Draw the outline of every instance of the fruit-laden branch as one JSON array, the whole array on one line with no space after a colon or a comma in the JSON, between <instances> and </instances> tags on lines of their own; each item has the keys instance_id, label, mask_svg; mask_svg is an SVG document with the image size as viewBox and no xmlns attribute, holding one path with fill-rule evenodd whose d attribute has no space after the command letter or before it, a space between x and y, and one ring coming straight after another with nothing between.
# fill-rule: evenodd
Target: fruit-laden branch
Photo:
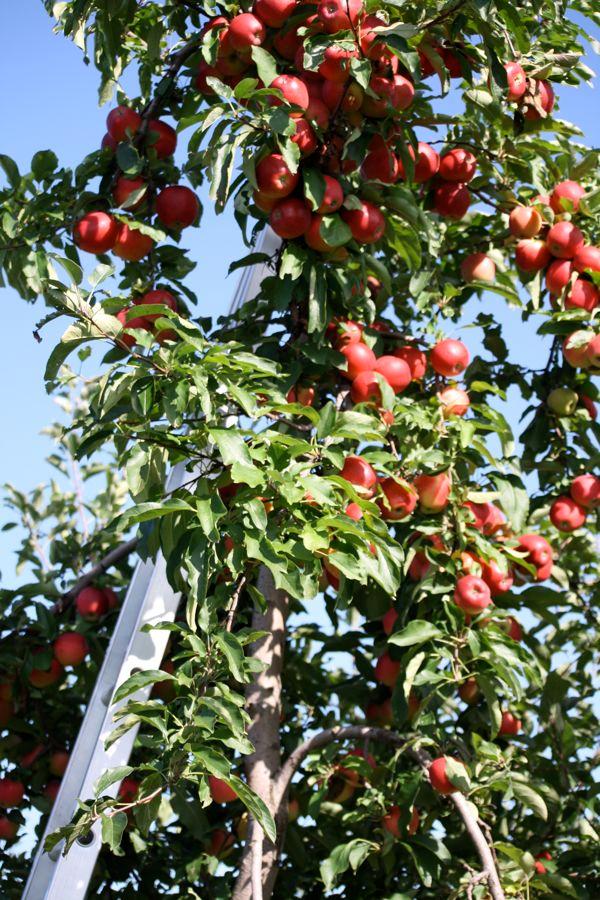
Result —
<instances>
[{"instance_id":1,"label":"fruit-laden branch","mask_svg":"<svg viewBox=\"0 0 600 900\"><path fill-rule=\"evenodd\" d=\"M248 736L255 749L245 760L245 768L248 784L262 799L276 820L278 834L285 833L287 822L287 806L279 802L274 789L281 764L280 728L281 712L281 680L289 599L286 593L275 588L272 576L267 567L261 566L256 585L266 601L266 610L255 607L252 619L252 629L268 633L251 646L251 657L263 665L246 689L246 710L250 717ZM238 876L232 897L236 900L261 900L271 896L276 876L279 848L265 837L259 823L251 818Z\"/></svg>"},{"instance_id":2,"label":"fruit-laden branch","mask_svg":"<svg viewBox=\"0 0 600 900\"><path fill-rule=\"evenodd\" d=\"M404 750L417 760L426 774L432 761L428 754L412 746L414 740L407 739L395 732L384 729L365 726L349 726L332 728L319 733L299 745L290 755L282 767L277 777L274 793L280 805L286 796L292 777L308 754L329 744L334 741L370 739L390 744L399 749ZM489 890L493 900L505 900L505 895L501 885L492 851L480 826L474 808L461 793L457 792L450 795L450 799L461 817L466 830L474 845L483 867L483 873L487 880Z\"/></svg>"},{"instance_id":3,"label":"fruit-laden branch","mask_svg":"<svg viewBox=\"0 0 600 900\"><path fill-rule=\"evenodd\" d=\"M154 97L146 106L141 114L142 124L136 136L136 143L143 140L147 130L149 122L162 110L171 91L180 69L191 55L197 50L202 38L202 33L197 34L178 51L168 57L168 64L160 84L165 85L164 89L156 92Z\"/></svg>"},{"instance_id":4,"label":"fruit-laden branch","mask_svg":"<svg viewBox=\"0 0 600 900\"><path fill-rule=\"evenodd\" d=\"M138 538L133 538L128 541L121 544L112 550L95 565L79 578L71 588L65 593L60 598L51 608L51 612L58 614L62 613L70 605L81 590L91 584L98 576L103 574L110 568L121 560L129 555L135 548L138 542Z\"/></svg>"}]
</instances>

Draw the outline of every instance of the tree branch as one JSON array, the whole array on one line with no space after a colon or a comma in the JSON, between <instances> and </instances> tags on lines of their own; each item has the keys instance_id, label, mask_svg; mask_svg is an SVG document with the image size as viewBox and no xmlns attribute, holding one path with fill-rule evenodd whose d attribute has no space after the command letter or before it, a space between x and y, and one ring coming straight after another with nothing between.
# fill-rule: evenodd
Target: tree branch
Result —
<instances>
[{"instance_id":1,"label":"tree branch","mask_svg":"<svg viewBox=\"0 0 600 900\"><path fill-rule=\"evenodd\" d=\"M104 574L107 570L127 556L134 550L138 542L136 537L116 547L112 550L102 559L82 576L78 580L51 608L51 613L60 614L70 605L81 590L92 583L99 575Z\"/></svg>"}]
</instances>

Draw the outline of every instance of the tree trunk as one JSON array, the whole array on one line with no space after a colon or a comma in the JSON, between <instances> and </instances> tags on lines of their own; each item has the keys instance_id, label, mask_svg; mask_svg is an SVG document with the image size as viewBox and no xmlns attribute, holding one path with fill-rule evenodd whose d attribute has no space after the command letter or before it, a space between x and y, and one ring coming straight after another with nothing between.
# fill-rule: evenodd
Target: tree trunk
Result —
<instances>
[{"instance_id":1,"label":"tree trunk","mask_svg":"<svg viewBox=\"0 0 600 900\"><path fill-rule=\"evenodd\" d=\"M251 656L263 664L263 670L256 674L246 690L246 710L251 718L248 735L255 749L245 760L245 770L248 784L263 800L276 819L279 835L284 833L287 822L287 804L274 794L276 776L281 766L281 752L279 732L281 717L281 674L284 654L286 622L289 600L285 592L276 589L270 572L263 566L260 570L257 585L266 601L267 607L265 611L255 608L252 619L252 629L268 632L267 636L254 643L251 648ZM277 873L278 847L266 838L258 824L251 819L240 866L240 871L232 896L233 900L266 900L271 896Z\"/></svg>"}]
</instances>

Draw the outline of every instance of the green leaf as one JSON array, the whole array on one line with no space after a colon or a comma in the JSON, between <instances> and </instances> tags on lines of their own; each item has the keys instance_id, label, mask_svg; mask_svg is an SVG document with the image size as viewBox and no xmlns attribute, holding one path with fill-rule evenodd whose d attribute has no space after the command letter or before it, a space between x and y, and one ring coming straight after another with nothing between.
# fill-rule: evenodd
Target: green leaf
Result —
<instances>
[{"instance_id":1,"label":"green leaf","mask_svg":"<svg viewBox=\"0 0 600 900\"><path fill-rule=\"evenodd\" d=\"M251 51L252 58L257 68L258 76L267 88L277 76L277 63L271 54L263 48L258 46L252 46Z\"/></svg>"},{"instance_id":2,"label":"green leaf","mask_svg":"<svg viewBox=\"0 0 600 900\"><path fill-rule=\"evenodd\" d=\"M390 635L388 639L388 643L398 646L409 646L423 643L434 638L442 636L442 632L433 624L424 620L414 620L407 625L402 631Z\"/></svg>"},{"instance_id":3,"label":"green leaf","mask_svg":"<svg viewBox=\"0 0 600 900\"><path fill-rule=\"evenodd\" d=\"M336 846L328 858L320 866L321 877L327 891L331 890L337 882L339 876L349 868L355 871L368 857L372 853L379 849L378 845L373 842L360 838L356 838L348 843Z\"/></svg>"},{"instance_id":4,"label":"green leaf","mask_svg":"<svg viewBox=\"0 0 600 900\"><path fill-rule=\"evenodd\" d=\"M514 531L518 533L525 529L529 513L529 497L519 478L513 475L492 475L491 478L498 491L501 505Z\"/></svg>"},{"instance_id":5,"label":"green leaf","mask_svg":"<svg viewBox=\"0 0 600 900\"><path fill-rule=\"evenodd\" d=\"M230 671L237 682L244 682L246 679L244 672L244 652L242 646L234 635L225 631L219 631L214 634L214 641L220 649L225 657Z\"/></svg>"},{"instance_id":6,"label":"green leaf","mask_svg":"<svg viewBox=\"0 0 600 900\"><path fill-rule=\"evenodd\" d=\"M113 697L112 703L116 704L138 690L158 682L170 680L177 681L174 676L162 670L147 670L137 672L129 677L116 691Z\"/></svg>"},{"instance_id":7,"label":"green leaf","mask_svg":"<svg viewBox=\"0 0 600 900\"><path fill-rule=\"evenodd\" d=\"M540 819L547 820L548 816L547 806L541 796L528 785L513 779L511 784L515 797L534 812Z\"/></svg>"},{"instance_id":8,"label":"green leaf","mask_svg":"<svg viewBox=\"0 0 600 900\"><path fill-rule=\"evenodd\" d=\"M236 792L238 796L251 814L259 823L267 836L271 841L275 842L276 838L276 828L275 823L271 814L263 800L243 781L235 775L231 775L224 779Z\"/></svg>"},{"instance_id":9,"label":"green leaf","mask_svg":"<svg viewBox=\"0 0 600 900\"><path fill-rule=\"evenodd\" d=\"M315 168L307 167L302 172L303 178L304 194L306 198L311 204L314 211L321 205L325 193L326 183L321 171Z\"/></svg>"},{"instance_id":10,"label":"green leaf","mask_svg":"<svg viewBox=\"0 0 600 900\"><path fill-rule=\"evenodd\" d=\"M102 842L108 844L113 853L119 848L123 834L128 824L128 818L125 812L120 811L110 815L102 815L101 836Z\"/></svg>"},{"instance_id":11,"label":"green leaf","mask_svg":"<svg viewBox=\"0 0 600 900\"><path fill-rule=\"evenodd\" d=\"M107 771L103 773L94 785L94 795L97 797L101 796L109 786L126 778L135 770L132 766L124 765Z\"/></svg>"}]
</instances>

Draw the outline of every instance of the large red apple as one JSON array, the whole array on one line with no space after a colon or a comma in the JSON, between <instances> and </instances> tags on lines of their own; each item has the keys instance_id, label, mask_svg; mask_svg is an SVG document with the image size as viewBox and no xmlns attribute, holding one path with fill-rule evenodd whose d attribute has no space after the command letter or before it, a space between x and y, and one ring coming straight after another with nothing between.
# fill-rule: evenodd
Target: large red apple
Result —
<instances>
[{"instance_id":1,"label":"large red apple","mask_svg":"<svg viewBox=\"0 0 600 900\"><path fill-rule=\"evenodd\" d=\"M584 236L579 228L569 221L560 221L553 225L548 232L546 239L547 246L553 256L562 259L572 259L576 252L584 243Z\"/></svg>"},{"instance_id":2,"label":"large red apple","mask_svg":"<svg viewBox=\"0 0 600 900\"><path fill-rule=\"evenodd\" d=\"M121 176L117 180L113 189L113 199L116 206L125 209L132 211L139 209L144 204L146 191L146 180L140 177L128 178Z\"/></svg>"},{"instance_id":3,"label":"large red apple","mask_svg":"<svg viewBox=\"0 0 600 900\"><path fill-rule=\"evenodd\" d=\"M378 501L383 518L391 520L400 520L404 519L410 515L416 507L418 496L416 491L409 485L400 483L390 477L386 477L380 483L380 487L385 498Z\"/></svg>"},{"instance_id":4,"label":"large red apple","mask_svg":"<svg viewBox=\"0 0 600 900\"><path fill-rule=\"evenodd\" d=\"M561 294L569 282L574 271L572 261L568 259L555 259L549 266L546 272L546 286L551 295L557 296Z\"/></svg>"},{"instance_id":5,"label":"large red apple","mask_svg":"<svg viewBox=\"0 0 600 900\"><path fill-rule=\"evenodd\" d=\"M108 606L106 597L101 589L89 586L82 589L77 595L75 600L75 604L78 614L86 619L95 620L99 618L106 613Z\"/></svg>"},{"instance_id":6,"label":"large red apple","mask_svg":"<svg viewBox=\"0 0 600 900\"><path fill-rule=\"evenodd\" d=\"M471 197L468 189L463 183L456 183L448 182L436 187L434 194L434 210L443 217L457 219L461 219L466 213L470 205Z\"/></svg>"},{"instance_id":7,"label":"large red apple","mask_svg":"<svg viewBox=\"0 0 600 900\"><path fill-rule=\"evenodd\" d=\"M106 124L107 131L110 136L117 144L135 135L141 126L142 119L139 113L127 106L121 105L110 111L107 117Z\"/></svg>"},{"instance_id":8,"label":"large red apple","mask_svg":"<svg viewBox=\"0 0 600 900\"><path fill-rule=\"evenodd\" d=\"M261 159L256 168L256 179L259 191L267 197L280 198L286 197L293 192L299 182L299 174L292 172L280 153L271 153Z\"/></svg>"},{"instance_id":9,"label":"large red apple","mask_svg":"<svg viewBox=\"0 0 600 900\"><path fill-rule=\"evenodd\" d=\"M586 520L586 510L569 496L562 496L553 502L550 509L550 519L553 525L559 530L566 533L574 531L582 526Z\"/></svg>"},{"instance_id":10,"label":"large red apple","mask_svg":"<svg viewBox=\"0 0 600 900\"><path fill-rule=\"evenodd\" d=\"M590 474L583 474L573 479L570 488L570 492L571 496L575 502L585 509L592 509L600 507L600 477Z\"/></svg>"},{"instance_id":11,"label":"large red apple","mask_svg":"<svg viewBox=\"0 0 600 900\"><path fill-rule=\"evenodd\" d=\"M515 249L515 260L518 267L525 272L533 272L542 270L550 263L552 256L544 241L532 239L525 239L519 241Z\"/></svg>"},{"instance_id":12,"label":"large red apple","mask_svg":"<svg viewBox=\"0 0 600 900\"><path fill-rule=\"evenodd\" d=\"M18 824L7 817L2 815L0 818L0 840L9 841L13 841L17 836L19 828Z\"/></svg>"},{"instance_id":13,"label":"large red apple","mask_svg":"<svg viewBox=\"0 0 600 900\"><path fill-rule=\"evenodd\" d=\"M237 793L224 781L216 776L210 775L208 779L210 793L212 798L215 803L228 803L237 799Z\"/></svg>"},{"instance_id":14,"label":"large red apple","mask_svg":"<svg viewBox=\"0 0 600 900\"><path fill-rule=\"evenodd\" d=\"M301 112L292 111L291 117L299 117L308 109L310 100L307 86L304 80L294 75L283 74L276 77L271 83L270 87L280 91L285 101L292 106L299 107ZM278 106L282 104L282 100L274 94L269 101L272 106Z\"/></svg>"},{"instance_id":15,"label":"large red apple","mask_svg":"<svg viewBox=\"0 0 600 900\"><path fill-rule=\"evenodd\" d=\"M326 32L331 34L341 31L351 30L356 27L363 7L362 0L321 0L317 8L317 14L324 27Z\"/></svg>"},{"instance_id":16,"label":"large red apple","mask_svg":"<svg viewBox=\"0 0 600 900\"><path fill-rule=\"evenodd\" d=\"M458 579L455 587L454 600L457 606L465 612L472 615L477 615L493 603L492 601L490 589L482 578L472 575L464 575Z\"/></svg>"},{"instance_id":17,"label":"large red apple","mask_svg":"<svg viewBox=\"0 0 600 900\"><path fill-rule=\"evenodd\" d=\"M103 254L113 249L118 236L120 225L110 214L99 211L92 211L77 221L73 229L73 238L77 246L82 250L96 254Z\"/></svg>"},{"instance_id":18,"label":"large red apple","mask_svg":"<svg viewBox=\"0 0 600 900\"><path fill-rule=\"evenodd\" d=\"M430 361L432 366L437 373L445 377L453 377L463 372L469 364L470 360L469 351L461 341L450 339L444 339L435 344L430 353Z\"/></svg>"},{"instance_id":19,"label":"large red apple","mask_svg":"<svg viewBox=\"0 0 600 900\"><path fill-rule=\"evenodd\" d=\"M295 11L296 5L296 0L255 0L254 4L253 11L265 25L278 29L285 25L291 15Z\"/></svg>"},{"instance_id":20,"label":"large red apple","mask_svg":"<svg viewBox=\"0 0 600 900\"><path fill-rule=\"evenodd\" d=\"M446 795L457 792L461 789L454 785L448 776L447 767L447 762L450 761L463 768L463 764L458 760L451 757L443 756L433 760L429 767L428 773L430 782L434 790L443 795Z\"/></svg>"},{"instance_id":21,"label":"large red apple","mask_svg":"<svg viewBox=\"0 0 600 900\"><path fill-rule=\"evenodd\" d=\"M169 125L161 120L150 120L146 137L146 144L156 155L157 159L165 159L171 156L175 151L177 143L177 135L175 130Z\"/></svg>"},{"instance_id":22,"label":"large red apple","mask_svg":"<svg viewBox=\"0 0 600 900\"><path fill-rule=\"evenodd\" d=\"M578 247L573 258L573 264L575 269L580 273L589 272L600 272L600 248L598 247L584 244Z\"/></svg>"},{"instance_id":23,"label":"large red apple","mask_svg":"<svg viewBox=\"0 0 600 900\"><path fill-rule=\"evenodd\" d=\"M344 209L341 213L342 218L350 228L353 238L359 243L372 243L377 241L383 236L385 229L385 218L379 209L371 201L362 201L359 209Z\"/></svg>"},{"instance_id":24,"label":"large red apple","mask_svg":"<svg viewBox=\"0 0 600 900\"><path fill-rule=\"evenodd\" d=\"M444 180L452 182L465 184L472 180L476 172L477 166L477 158L469 151L462 148L454 148L443 155L440 160L438 173Z\"/></svg>"},{"instance_id":25,"label":"large red apple","mask_svg":"<svg viewBox=\"0 0 600 900\"><path fill-rule=\"evenodd\" d=\"M578 182L571 180L566 180L557 184L554 188L550 196L550 205L555 213L574 212L578 211L580 200L586 194L585 190Z\"/></svg>"},{"instance_id":26,"label":"large red apple","mask_svg":"<svg viewBox=\"0 0 600 900\"><path fill-rule=\"evenodd\" d=\"M347 366L346 377L353 381L362 372L373 372L376 361L375 353L366 344L360 343L353 343L340 348L340 353L346 358Z\"/></svg>"},{"instance_id":27,"label":"large red apple","mask_svg":"<svg viewBox=\"0 0 600 900\"><path fill-rule=\"evenodd\" d=\"M139 229L131 228L126 223L121 223L118 230L116 241L112 249L113 254L126 261L139 261L150 253L154 245L153 239L147 235L143 234Z\"/></svg>"},{"instance_id":28,"label":"large red apple","mask_svg":"<svg viewBox=\"0 0 600 900\"><path fill-rule=\"evenodd\" d=\"M496 266L493 260L484 253L479 252L468 255L461 263L461 275L466 282L470 282L474 280L489 282L494 282L496 273Z\"/></svg>"},{"instance_id":29,"label":"large red apple","mask_svg":"<svg viewBox=\"0 0 600 900\"><path fill-rule=\"evenodd\" d=\"M563 342L562 349L564 357L571 367L580 367L585 368L589 365L588 354L588 349L590 342L593 337L593 333L581 330L568 335Z\"/></svg>"},{"instance_id":30,"label":"large red apple","mask_svg":"<svg viewBox=\"0 0 600 900\"><path fill-rule=\"evenodd\" d=\"M409 367L412 380L420 380L424 377L427 367L427 355L417 347L409 345L395 349L391 354L405 361Z\"/></svg>"},{"instance_id":31,"label":"large red apple","mask_svg":"<svg viewBox=\"0 0 600 900\"><path fill-rule=\"evenodd\" d=\"M515 207L511 212L509 216L509 229L514 236L521 238L531 238L538 234L541 229L543 222L541 215L535 207L531 206L524 206L520 205Z\"/></svg>"},{"instance_id":32,"label":"large red apple","mask_svg":"<svg viewBox=\"0 0 600 900\"><path fill-rule=\"evenodd\" d=\"M83 662L89 651L89 646L85 637L81 634L77 632L65 632L58 637L54 642L53 647L54 656L62 666L78 666Z\"/></svg>"},{"instance_id":33,"label":"large red apple","mask_svg":"<svg viewBox=\"0 0 600 900\"><path fill-rule=\"evenodd\" d=\"M284 239L291 239L299 237L305 233L311 224L312 215L305 201L298 198L288 197L276 203L270 215L269 220L272 229L278 236Z\"/></svg>"},{"instance_id":34,"label":"large red apple","mask_svg":"<svg viewBox=\"0 0 600 900\"><path fill-rule=\"evenodd\" d=\"M340 476L353 485L359 494L366 497L371 497L374 493L377 482L377 476L375 471L368 461L360 456L352 455L345 458L343 467L340 471Z\"/></svg>"},{"instance_id":35,"label":"large red apple","mask_svg":"<svg viewBox=\"0 0 600 900\"><path fill-rule=\"evenodd\" d=\"M181 185L173 185L165 188L157 195L155 207L157 215L161 223L167 227L180 230L193 224L197 220L200 210L200 203L198 197L191 189Z\"/></svg>"},{"instance_id":36,"label":"large red apple","mask_svg":"<svg viewBox=\"0 0 600 900\"><path fill-rule=\"evenodd\" d=\"M399 676L401 668L401 663L394 661L386 652L378 658L374 671L374 676L377 681L387 686L393 688Z\"/></svg>"},{"instance_id":37,"label":"large red apple","mask_svg":"<svg viewBox=\"0 0 600 900\"><path fill-rule=\"evenodd\" d=\"M252 46L259 46L264 42L266 35L266 30L262 21L251 13L242 13L233 17L229 23L227 35L227 39L232 48L238 51L249 51Z\"/></svg>"},{"instance_id":38,"label":"large red apple","mask_svg":"<svg viewBox=\"0 0 600 900\"><path fill-rule=\"evenodd\" d=\"M524 561L533 566L536 570L535 580L544 580L550 576L553 564L553 552L549 543L540 535L532 533L528 533L517 538L519 542L516 550L520 553L525 554ZM522 569L517 563L517 567L526 574L527 570Z\"/></svg>"},{"instance_id":39,"label":"large red apple","mask_svg":"<svg viewBox=\"0 0 600 900\"><path fill-rule=\"evenodd\" d=\"M24 785L21 781L7 777L4 777L0 779L0 807L7 809L21 806L23 802L25 793Z\"/></svg>"},{"instance_id":40,"label":"large red apple","mask_svg":"<svg viewBox=\"0 0 600 900\"><path fill-rule=\"evenodd\" d=\"M447 506L451 488L451 480L446 471L436 475L419 475L414 481L414 486L418 492L420 509L426 513L436 513L441 511Z\"/></svg>"},{"instance_id":41,"label":"large red apple","mask_svg":"<svg viewBox=\"0 0 600 900\"><path fill-rule=\"evenodd\" d=\"M408 364L403 360L393 355L385 355L378 358L373 368L374 371L382 375L396 393L400 393L410 384L411 378L411 373Z\"/></svg>"},{"instance_id":42,"label":"large red apple","mask_svg":"<svg viewBox=\"0 0 600 900\"><path fill-rule=\"evenodd\" d=\"M63 668L57 659L52 658L48 668L38 668L34 667L29 674L29 683L36 688L42 689L50 686L59 681L63 674ZM33 657L39 657L42 650L34 652Z\"/></svg>"},{"instance_id":43,"label":"large red apple","mask_svg":"<svg viewBox=\"0 0 600 900\"><path fill-rule=\"evenodd\" d=\"M522 97L526 90L527 86L527 79L526 74L522 66L514 60L504 65L506 73L508 85L508 89L507 96L508 100L513 101L517 100Z\"/></svg>"}]
</instances>

